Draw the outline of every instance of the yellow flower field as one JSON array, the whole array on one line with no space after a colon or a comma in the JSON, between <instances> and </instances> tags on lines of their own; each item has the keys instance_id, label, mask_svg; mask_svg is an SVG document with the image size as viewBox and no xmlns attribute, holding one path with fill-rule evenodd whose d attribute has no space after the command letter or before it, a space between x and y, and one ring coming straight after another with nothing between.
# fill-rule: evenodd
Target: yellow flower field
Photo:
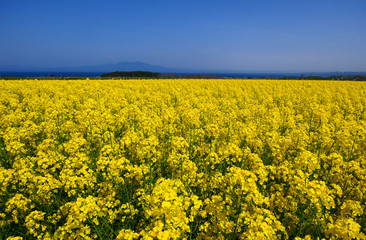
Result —
<instances>
[{"instance_id":1,"label":"yellow flower field","mask_svg":"<svg viewBox=\"0 0 366 240\"><path fill-rule=\"evenodd\" d=\"M78 80L74 81L52 80L0 81L0 239L314 239L366 239L366 83L333 81L227 80Z\"/></svg>"}]
</instances>

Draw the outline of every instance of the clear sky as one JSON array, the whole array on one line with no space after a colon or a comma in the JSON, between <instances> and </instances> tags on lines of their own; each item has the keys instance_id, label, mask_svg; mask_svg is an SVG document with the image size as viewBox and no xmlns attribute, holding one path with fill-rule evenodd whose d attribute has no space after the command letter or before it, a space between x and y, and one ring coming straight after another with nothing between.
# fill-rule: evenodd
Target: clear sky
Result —
<instances>
[{"instance_id":1,"label":"clear sky","mask_svg":"<svg viewBox=\"0 0 366 240\"><path fill-rule=\"evenodd\" d=\"M140 61L159 66L186 68L249 71L366 71L366 0L230 0L226 1L204 0L81 0L0 0L0 66L34 66L57 67L114 63L129 61Z\"/></svg>"}]
</instances>

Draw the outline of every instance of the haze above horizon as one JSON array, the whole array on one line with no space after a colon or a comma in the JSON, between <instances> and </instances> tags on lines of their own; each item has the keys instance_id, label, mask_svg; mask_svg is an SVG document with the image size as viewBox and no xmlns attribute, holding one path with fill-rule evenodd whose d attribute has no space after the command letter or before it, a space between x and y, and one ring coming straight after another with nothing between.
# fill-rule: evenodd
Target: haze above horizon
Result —
<instances>
[{"instance_id":1,"label":"haze above horizon","mask_svg":"<svg viewBox=\"0 0 366 240\"><path fill-rule=\"evenodd\" d=\"M274 1L237 0L227 1L195 1L191 0L181 1L114 0L106 1L83 0L77 1L24 1L2 0L0 4L0 72L2 66L24 66L65 67L139 61L170 68L177 68L240 71L366 71L366 0L331 0L317 1L313 0L303 1L284 0Z\"/></svg>"}]
</instances>

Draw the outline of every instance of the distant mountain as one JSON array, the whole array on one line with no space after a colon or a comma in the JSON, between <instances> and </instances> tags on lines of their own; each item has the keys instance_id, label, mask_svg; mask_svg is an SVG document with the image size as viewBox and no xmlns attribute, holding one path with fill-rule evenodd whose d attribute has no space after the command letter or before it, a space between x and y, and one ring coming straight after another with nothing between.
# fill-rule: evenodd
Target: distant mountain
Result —
<instances>
[{"instance_id":1,"label":"distant mountain","mask_svg":"<svg viewBox=\"0 0 366 240\"><path fill-rule=\"evenodd\" d=\"M275 78L285 76L292 76L299 77L303 75L308 76L315 75L325 77L334 75L339 76L366 75L366 72L289 72L283 71L279 72L273 71L239 71L229 70L197 69L175 68L170 68L148 64L138 61L134 62L122 62L114 64L110 63L97 65L88 65L68 67L33 67L25 66L21 67L17 66L9 67L0 66L0 76L30 76L34 77L39 76L48 76L52 75L59 76L98 76L103 73L107 73L119 71L147 71L161 73L193 74L200 73L212 74L223 77L229 77L248 78L252 77L257 78L264 78L273 77Z\"/></svg>"},{"instance_id":2,"label":"distant mountain","mask_svg":"<svg viewBox=\"0 0 366 240\"><path fill-rule=\"evenodd\" d=\"M98 65L88 65L69 67L0 67L0 71L7 71L28 72L70 72L103 72L126 71L148 71L164 73L173 72L184 72L191 71L187 69L169 68L153 65L137 61L138 62L122 62L115 64L110 63Z\"/></svg>"},{"instance_id":3,"label":"distant mountain","mask_svg":"<svg viewBox=\"0 0 366 240\"><path fill-rule=\"evenodd\" d=\"M124 71L143 71L164 72L168 72L171 70L168 68L163 67L159 66L153 65L137 61L139 62L122 62L115 64L110 63L98 65L88 66L79 66L67 68L58 68L53 70L64 71L68 71L89 72L103 72Z\"/></svg>"}]
</instances>

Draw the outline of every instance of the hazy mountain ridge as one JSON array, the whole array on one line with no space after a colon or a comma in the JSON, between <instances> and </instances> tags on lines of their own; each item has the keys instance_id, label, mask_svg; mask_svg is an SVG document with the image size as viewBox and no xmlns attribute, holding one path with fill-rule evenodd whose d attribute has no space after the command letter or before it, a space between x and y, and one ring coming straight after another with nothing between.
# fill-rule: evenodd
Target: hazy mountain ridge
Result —
<instances>
[{"instance_id":1,"label":"hazy mountain ridge","mask_svg":"<svg viewBox=\"0 0 366 240\"><path fill-rule=\"evenodd\" d=\"M313 75L324 76L341 75L345 76L348 75L366 75L366 72L357 72L349 71L345 72L327 71L322 72L316 71L310 72L300 71L296 72L284 71L250 71L246 70L240 71L229 70L197 69L175 68L171 68L154 65L138 61L134 62L122 62L114 64L110 63L95 65L87 65L67 67L46 67L14 66L0 67L0 75L5 76L47 76L51 75L60 76L97 76L103 73L108 73L118 71L148 71L160 73L167 73L190 74L199 73L216 74L217 76L228 77L237 77L241 78L250 77L270 77L293 76L298 77L302 75L307 76ZM36 73L38 74L31 74Z\"/></svg>"},{"instance_id":2,"label":"hazy mountain ridge","mask_svg":"<svg viewBox=\"0 0 366 240\"><path fill-rule=\"evenodd\" d=\"M137 61L135 62L122 62L115 64L110 63L97 65L87 65L67 67L33 67L25 66L21 67L15 66L0 67L0 71L5 72L5 71L30 72L34 71L35 72L102 72L125 71L142 71L163 72L165 73L170 72L174 72L189 71L189 69L169 68L158 66Z\"/></svg>"}]
</instances>

